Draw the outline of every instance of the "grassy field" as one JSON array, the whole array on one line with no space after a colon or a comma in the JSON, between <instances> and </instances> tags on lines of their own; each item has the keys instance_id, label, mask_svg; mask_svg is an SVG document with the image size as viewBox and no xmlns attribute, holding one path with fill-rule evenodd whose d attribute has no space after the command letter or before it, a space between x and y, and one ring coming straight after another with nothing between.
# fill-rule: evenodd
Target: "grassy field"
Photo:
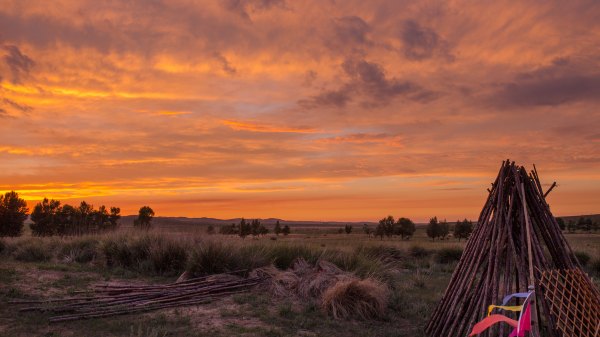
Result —
<instances>
[{"instance_id":1,"label":"grassy field","mask_svg":"<svg viewBox=\"0 0 600 337\"><path fill-rule=\"evenodd\" d=\"M161 227L147 234L124 231L105 235L63 239L22 237L0 240L0 336L270 336L423 336L422 329L429 314L443 293L465 243L453 239L433 242L426 237L424 229L420 227L411 241L403 241L398 238L379 240L360 233L337 234L337 228L313 228L295 232L288 237L268 235L260 238L245 238L204 234L204 228L194 228L173 232ZM91 285L108 281L119 282L162 283L174 281L185 269L197 276L242 268L252 268L272 264L281 269L287 268L299 256L310 262L325 259L361 277L374 277L384 282L391 290L386 314L378 320L336 320L326 315L317 302L272 296L268 291L257 289L249 293L237 295L205 305L165 310L143 314L48 325L47 314L18 312L8 301L17 298L43 298L67 296L75 291L88 289ZM600 234L565 234L597 285L600 275Z\"/></svg>"}]
</instances>

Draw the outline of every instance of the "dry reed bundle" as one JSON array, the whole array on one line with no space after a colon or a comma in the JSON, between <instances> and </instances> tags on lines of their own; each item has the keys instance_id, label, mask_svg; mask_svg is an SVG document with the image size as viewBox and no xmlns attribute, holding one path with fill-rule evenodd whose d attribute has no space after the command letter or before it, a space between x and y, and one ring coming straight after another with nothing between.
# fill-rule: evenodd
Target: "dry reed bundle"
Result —
<instances>
[{"instance_id":1,"label":"dry reed bundle","mask_svg":"<svg viewBox=\"0 0 600 337\"><path fill-rule=\"evenodd\" d=\"M344 319L353 318L366 319L381 318L385 313L389 296L389 290L386 285L371 278L362 280L352 279L339 281L325 291L322 296L322 300L321 304L323 309L337 319Z\"/></svg>"}]
</instances>

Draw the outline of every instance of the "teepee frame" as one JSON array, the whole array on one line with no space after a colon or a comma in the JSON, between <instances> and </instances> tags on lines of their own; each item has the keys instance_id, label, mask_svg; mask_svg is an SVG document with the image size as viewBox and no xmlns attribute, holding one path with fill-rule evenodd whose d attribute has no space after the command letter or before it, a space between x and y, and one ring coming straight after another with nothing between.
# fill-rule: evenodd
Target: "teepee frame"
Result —
<instances>
[{"instance_id":1,"label":"teepee frame","mask_svg":"<svg viewBox=\"0 0 600 337\"><path fill-rule=\"evenodd\" d=\"M432 337L445 336L443 337L467 336L473 324L486 317L487 305L499 303L505 295L518 292L527 292L530 285L535 288L537 318L532 317L532 336L565 337L556 327L556 319L550 310L550 304L544 298L539 282L543 272L549 270L582 269L551 212L545 198L554 185L544 194L536 168L528 174L525 168L507 160L502 165L479 217L477 225L468 242L442 299L434 311L426 328L427 334ZM507 326L499 325L484 332L480 336L507 336L510 332ZM590 285L594 287L588 277L582 273Z\"/></svg>"}]
</instances>

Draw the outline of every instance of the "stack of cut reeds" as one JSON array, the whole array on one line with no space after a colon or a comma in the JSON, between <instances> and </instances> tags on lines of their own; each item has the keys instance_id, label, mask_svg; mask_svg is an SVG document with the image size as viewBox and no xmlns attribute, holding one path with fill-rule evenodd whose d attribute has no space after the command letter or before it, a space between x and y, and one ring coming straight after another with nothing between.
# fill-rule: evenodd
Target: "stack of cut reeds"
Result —
<instances>
[{"instance_id":1,"label":"stack of cut reeds","mask_svg":"<svg viewBox=\"0 0 600 337\"><path fill-rule=\"evenodd\" d=\"M207 303L219 297L247 291L261 282L264 277L258 276L246 278L234 275L243 271L228 273L190 279L182 282L162 285L115 285L108 284L96 286L92 291L79 291L77 296L66 298L55 298L40 300L14 300L9 303L27 306L20 308L20 312L33 311L48 311L58 314L50 318L51 323L145 312L154 310Z\"/></svg>"}]
</instances>

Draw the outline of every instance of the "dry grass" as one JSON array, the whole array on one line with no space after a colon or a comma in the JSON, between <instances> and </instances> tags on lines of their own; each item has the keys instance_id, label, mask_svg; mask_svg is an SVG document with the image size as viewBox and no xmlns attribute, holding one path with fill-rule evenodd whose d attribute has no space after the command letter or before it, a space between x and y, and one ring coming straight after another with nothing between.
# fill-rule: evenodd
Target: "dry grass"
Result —
<instances>
[{"instance_id":1,"label":"dry grass","mask_svg":"<svg viewBox=\"0 0 600 337\"><path fill-rule=\"evenodd\" d=\"M352 318L363 319L379 319L384 317L387 306L389 295L389 291L386 285L372 278L368 278L363 280L354 279L340 280L330 287L323 293L321 304L324 310L337 319L348 319Z\"/></svg>"}]
</instances>

